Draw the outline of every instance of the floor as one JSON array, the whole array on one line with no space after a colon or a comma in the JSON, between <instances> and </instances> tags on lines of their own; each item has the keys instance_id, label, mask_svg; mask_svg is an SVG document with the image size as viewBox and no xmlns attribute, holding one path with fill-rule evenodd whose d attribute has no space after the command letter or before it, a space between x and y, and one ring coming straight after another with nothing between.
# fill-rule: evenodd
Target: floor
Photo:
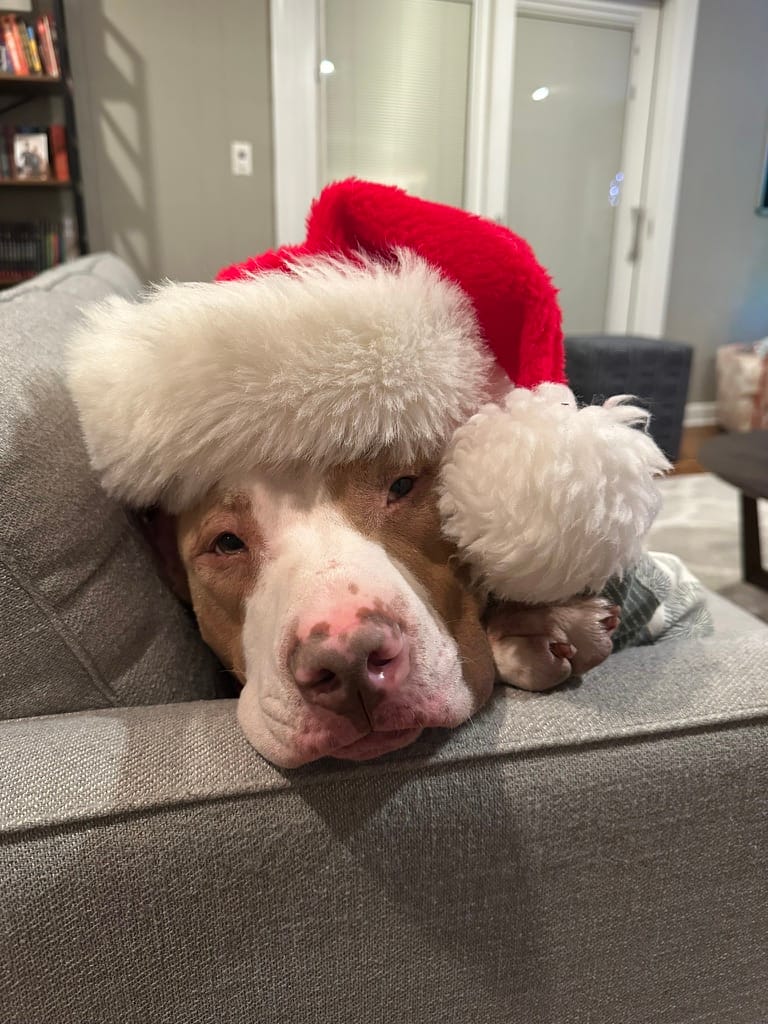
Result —
<instances>
[{"instance_id":1,"label":"floor","mask_svg":"<svg viewBox=\"0 0 768 1024\"><path fill-rule=\"evenodd\" d=\"M709 438L717 435L721 431L715 426L705 426L703 427L690 427L684 428L679 457L674 467L673 475L705 472L704 468L697 462L697 455L700 444Z\"/></svg>"}]
</instances>

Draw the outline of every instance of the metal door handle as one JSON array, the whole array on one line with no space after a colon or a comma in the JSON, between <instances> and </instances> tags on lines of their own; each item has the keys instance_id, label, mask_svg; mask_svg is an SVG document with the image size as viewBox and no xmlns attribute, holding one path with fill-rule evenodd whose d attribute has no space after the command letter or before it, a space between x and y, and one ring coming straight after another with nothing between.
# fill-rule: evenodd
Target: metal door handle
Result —
<instances>
[{"instance_id":1,"label":"metal door handle","mask_svg":"<svg viewBox=\"0 0 768 1024\"><path fill-rule=\"evenodd\" d=\"M640 252L642 232L642 228L645 215L644 209L639 206L630 208L633 220L633 232L631 248L627 256L627 260L632 263L638 262L640 256Z\"/></svg>"}]
</instances>

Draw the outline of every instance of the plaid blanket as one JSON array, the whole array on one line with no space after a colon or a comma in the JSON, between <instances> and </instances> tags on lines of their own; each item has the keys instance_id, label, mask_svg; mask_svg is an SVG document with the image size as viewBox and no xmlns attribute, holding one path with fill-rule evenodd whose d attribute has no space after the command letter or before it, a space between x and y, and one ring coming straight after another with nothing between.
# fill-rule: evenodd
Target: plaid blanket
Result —
<instances>
[{"instance_id":1,"label":"plaid blanket","mask_svg":"<svg viewBox=\"0 0 768 1024\"><path fill-rule=\"evenodd\" d=\"M703 587L675 555L648 552L632 570L620 579L612 580L602 594L622 607L622 620L613 637L614 652L626 647L651 644L660 640L701 637L712 634L713 626L711 616L706 606Z\"/></svg>"}]
</instances>

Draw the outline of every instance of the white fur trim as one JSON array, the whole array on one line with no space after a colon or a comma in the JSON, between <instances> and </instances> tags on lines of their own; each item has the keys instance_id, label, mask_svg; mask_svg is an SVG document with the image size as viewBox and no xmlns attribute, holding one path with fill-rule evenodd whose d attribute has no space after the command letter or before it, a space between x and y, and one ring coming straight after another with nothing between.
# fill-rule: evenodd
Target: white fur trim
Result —
<instances>
[{"instance_id":1,"label":"white fur trim","mask_svg":"<svg viewBox=\"0 0 768 1024\"><path fill-rule=\"evenodd\" d=\"M500 405L487 405L456 431L442 465L440 506L445 533L457 544L481 585L501 598L529 603L553 603L586 591L599 592L611 576L620 575L640 558L643 538L658 511L660 496L653 479L671 467L647 433L635 427L648 424L648 412L626 404L627 395L611 399L603 405L578 408L572 392L563 385L545 384L532 391L515 388Z\"/></svg>"},{"instance_id":2,"label":"white fur trim","mask_svg":"<svg viewBox=\"0 0 768 1024\"><path fill-rule=\"evenodd\" d=\"M405 465L418 457L433 454L488 396L488 381L493 363L482 342L471 303L458 286L440 277L427 263L412 254L400 253L396 265L321 259L297 263L290 272L261 273L241 282L164 284L137 305L115 297L90 312L71 344L69 382L78 409L91 460L107 489L121 499L139 506L161 502L175 511L191 504L224 477L239 477L256 467L306 458L321 467L353 460L386 448Z\"/></svg>"}]
</instances>

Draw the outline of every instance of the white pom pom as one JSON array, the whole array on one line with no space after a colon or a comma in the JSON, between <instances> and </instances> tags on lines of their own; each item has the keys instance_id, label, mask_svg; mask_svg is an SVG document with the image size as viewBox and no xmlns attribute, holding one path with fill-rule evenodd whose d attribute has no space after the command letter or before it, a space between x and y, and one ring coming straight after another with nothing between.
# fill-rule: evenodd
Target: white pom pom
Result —
<instances>
[{"instance_id":1,"label":"white pom pom","mask_svg":"<svg viewBox=\"0 0 768 1024\"><path fill-rule=\"evenodd\" d=\"M513 389L500 405L488 404L456 431L442 464L440 509L445 534L456 543L479 585L503 599L529 603L553 603L587 591L598 592L611 576L623 574L642 554L642 541L658 510L661 498L653 479L671 468L663 454L644 430L650 415L645 411L627 404L628 395L609 399L604 405L579 408L571 391L563 385L545 384L533 390Z\"/></svg>"}]
</instances>

